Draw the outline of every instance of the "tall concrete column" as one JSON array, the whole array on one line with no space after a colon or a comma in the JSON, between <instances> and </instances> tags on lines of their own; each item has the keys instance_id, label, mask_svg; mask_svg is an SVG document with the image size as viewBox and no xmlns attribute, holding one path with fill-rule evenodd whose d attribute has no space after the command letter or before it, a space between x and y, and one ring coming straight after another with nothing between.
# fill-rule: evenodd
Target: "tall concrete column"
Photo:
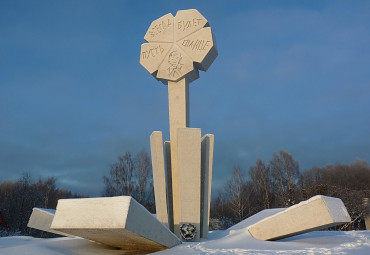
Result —
<instances>
[{"instance_id":1,"label":"tall concrete column","mask_svg":"<svg viewBox=\"0 0 370 255\"><path fill-rule=\"evenodd\" d=\"M189 230L193 232L192 237L193 242L200 239L201 201L201 129L197 128L179 128L178 131L177 149L178 157L177 155L178 165L178 182L180 219L178 225L174 225L176 230L184 229L181 237L183 240L186 236L188 230L194 226L196 228Z\"/></svg>"},{"instance_id":2,"label":"tall concrete column","mask_svg":"<svg viewBox=\"0 0 370 255\"><path fill-rule=\"evenodd\" d=\"M155 131L151 134L150 138L151 156L152 160L153 180L155 197L156 213L158 220L168 227L169 227L169 222L167 208L166 179L166 178L163 149L163 143L162 132L158 131Z\"/></svg>"},{"instance_id":3,"label":"tall concrete column","mask_svg":"<svg viewBox=\"0 0 370 255\"><path fill-rule=\"evenodd\" d=\"M207 134L202 137L201 146L201 209L200 216L201 214L200 223L201 227L200 232L200 238L208 238L209 221L210 211L211 192L212 176L213 159L214 141L214 134Z\"/></svg>"},{"instance_id":4,"label":"tall concrete column","mask_svg":"<svg viewBox=\"0 0 370 255\"><path fill-rule=\"evenodd\" d=\"M180 207L178 180L179 176L178 171L177 133L179 128L184 128L189 126L189 85L185 78L184 78L177 82L168 81L169 114L171 153L172 194L173 210L173 215L174 233L179 236Z\"/></svg>"},{"instance_id":5,"label":"tall concrete column","mask_svg":"<svg viewBox=\"0 0 370 255\"><path fill-rule=\"evenodd\" d=\"M171 145L170 141L166 141L165 144L166 172L166 179L167 195L168 215L169 228L173 233L174 231L173 211L173 198L172 193L173 195L172 188L172 176L171 157Z\"/></svg>"}]
</instances>

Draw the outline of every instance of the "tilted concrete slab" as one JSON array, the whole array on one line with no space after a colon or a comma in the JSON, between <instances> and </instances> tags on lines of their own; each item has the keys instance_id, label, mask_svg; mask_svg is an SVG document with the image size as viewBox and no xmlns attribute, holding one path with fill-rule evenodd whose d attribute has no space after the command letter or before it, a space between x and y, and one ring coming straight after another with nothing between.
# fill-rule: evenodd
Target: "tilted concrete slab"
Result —
<instances>
[{"instance_id":1,"label":"tilted concrete slab","mask_svg":"<svg viewBox=\"0 0 370 255\"><path fill-rule=\"evenodd\" d=\"M108 245L126 250L152 252L161 250L178 245L182 242L167 228L152 215L141 205L131 197L127 196L121 196L117 197L92 198L76 199L59 199L55 216L50 229L59 231Z\"/></svg>"},{"instance_id":2,"label":"tilted concrete slab","mask_svg":"<svg viewBox=\"0 0 370 255\"><path fill-rule=\"evenodd\" d=\"M337 198L318 195L311 198L296 205L290 207L281 212L266 218L252 225L247 228L250 234L255 238L262 240L276 240L308 232L342 224L350 221L351 220L346 208L341 200Z\"/></svg>"},{"instance_id":3,"label":"tilted concrete slab","mask_svg":"<svg viewBox=\"0 0 370 255\"><path fill-rule=\"evenodd\" d=\"M33 210L28 223L27 227L47 232L70 237L74 237L74 236L58 231L50 229L55 213L55 210L51 209L39 208L33 208Z\"/></svg>"}]
</instances>

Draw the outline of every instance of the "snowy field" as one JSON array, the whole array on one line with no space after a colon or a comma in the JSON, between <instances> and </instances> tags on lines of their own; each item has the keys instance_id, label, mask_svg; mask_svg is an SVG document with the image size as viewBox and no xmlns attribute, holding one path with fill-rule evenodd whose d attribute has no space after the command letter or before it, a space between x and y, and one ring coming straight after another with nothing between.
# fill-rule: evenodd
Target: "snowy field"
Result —
<instances>
[{"instance_id":1,"label":"snowy field","mask_svg":"<svg viewBox=\"0 0 370 255\"><path fill-rule=\"evenodd\" d=\"M216 231L210 232L208 240L201 240L201 242L185 243L171 249L155 253L157 255L188 255L199 254L203 255L208 254L275 254L345 254L370 255L370 231L351 231L347 232L335 231L316 231L288 238L278 241L263 241L252 238L244 228L270 215L281 211L281 209L273 209L263 211L224 231ZM50 239L43 239L21 236L15 236L0 238L0 255L59 255L63 254L68 255L139 254L141 253L129 253L89 241L84 239L63 237Z\"/></svg>"},{"instance_id":2,"label":"snowy field","mask_svg":"<svg viewBox=\"0 0 370 255\"><path fill-rule=\"evenodd\" d=\"M210 234L210 239L206 241L195 243L186 243L168 250L155 253L156 255L183 254L189 255L194 254L260 254L341 254L370 255L370 231L352 231L348 232L330 231L317 231L290 238L280 241L271 242L258 240L251 237L244 231L236 231L230 233L226 231L217 231ZM131 254L120 250L115 249L88 241L84 239L63 237L51 239L39 239L30 237L18 236L0 238L0 254L5 255L59 255L63 254L68 255L76 255Z\"/></svg>"}]
</instances>

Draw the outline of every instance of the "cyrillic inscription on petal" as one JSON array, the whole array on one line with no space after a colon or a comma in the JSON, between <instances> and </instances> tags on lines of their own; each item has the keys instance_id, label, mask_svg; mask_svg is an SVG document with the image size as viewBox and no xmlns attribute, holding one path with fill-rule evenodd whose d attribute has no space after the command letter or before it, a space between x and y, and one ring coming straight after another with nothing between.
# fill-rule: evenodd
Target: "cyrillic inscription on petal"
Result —
<instances>
[{"instance_id":1,"label":"cyrillic inscription on petal","mask_svg":"<svg viewBox=\"0 0 370 255\"><path fill-rule=\"evenodd\" d=\"M198 31L197 31L182 39L177 43L180 47L182 49L187 53L194 62L198 63L200 69L204 71L207 70L217 56L217 51L213 39L212 32L210 27L205 27Z\"/></svg>"},{"instance_id":2,"label":"cyrillic inscription on petal","mask_svg":"<svg viewBox=\"0 0 370 255\"><path fill-rule=\"evenodd\" d=\"M158 70L159 66L162 62L165 57L172 46L172 44L170 43L145 43L141 45L140 64L144 66L146 70L147 70L152 74L156 71Z\"/></svg>"},{"instance_id":3,"label":"cyrillic inscription on petal","mask_svg":"<svg viewBox=\"0 0 370 255\"><path fill-rule=\"evenodd\" d=\"M194 9L189 9L191 10L181 10L177 12L175 19L175 24L174 28L175 34L175 40L177 41L187 36L204 27L208 22L198 11Z\"/></svg>"},{"instance_id":4,"label":"cyrillic inscription on petal","mask_svg":"<svg viewBox=\"0 0 370 255\"><path fill-rule=\"evenodd\" d=\"M149 42L173 42L174 40L174 32L173 34L174 26L174 19L173 14L169 13L156 20L152 22L147 32L144 37L145 40Z\"/></svg>"}]
</instances>

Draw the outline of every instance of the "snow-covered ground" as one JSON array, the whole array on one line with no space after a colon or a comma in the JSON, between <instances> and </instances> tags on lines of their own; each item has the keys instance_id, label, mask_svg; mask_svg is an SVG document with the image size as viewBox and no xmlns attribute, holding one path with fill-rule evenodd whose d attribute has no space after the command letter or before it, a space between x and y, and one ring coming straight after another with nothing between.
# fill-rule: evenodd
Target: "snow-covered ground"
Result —
<instances>
[{"instance_id":1,"label":"snow-covered ground","mask_svg":"<svg viewBox=\"0 0 370 255\"><path fill-rule=\"evenodd\" d=\"M335 231L331 232L315 231L298 237L285 239L284 241L261 241L253 238L248 234L244 232L235 233L228 235L221 239L211 240L202 243L186 244L181 245L170 250L163 251L155 254L161 255L170 254L245 254L363 254L370 255L370 231L354 232L343 232Z\"/></svg>"},{"instance_id":2,"label":"snow-covered ground","mask_svg":"<svg viewBox=\"0 0 370 255\"><path fill-rule=\"evenodd\" d=\"M262 219L282 210L280 209L272 209L263 211L224 231L216 231L210 232L208 240L201 240L201 242L184 243L174 248L155 253L157 255L169 255L218 254L308 254L345 254L370 255L370 231L351 231L347 232L333 231L316 231L288 238L278 241L263 241L252 238L245 228L250 225ZM50 239L42 239L20 236L0 238L0 255L22 255L26 254L35 255L59 255L64 254L69 255L132 254L119 250L89 241L84 239L63 237Z\"/></svg>"}]
</instances>

